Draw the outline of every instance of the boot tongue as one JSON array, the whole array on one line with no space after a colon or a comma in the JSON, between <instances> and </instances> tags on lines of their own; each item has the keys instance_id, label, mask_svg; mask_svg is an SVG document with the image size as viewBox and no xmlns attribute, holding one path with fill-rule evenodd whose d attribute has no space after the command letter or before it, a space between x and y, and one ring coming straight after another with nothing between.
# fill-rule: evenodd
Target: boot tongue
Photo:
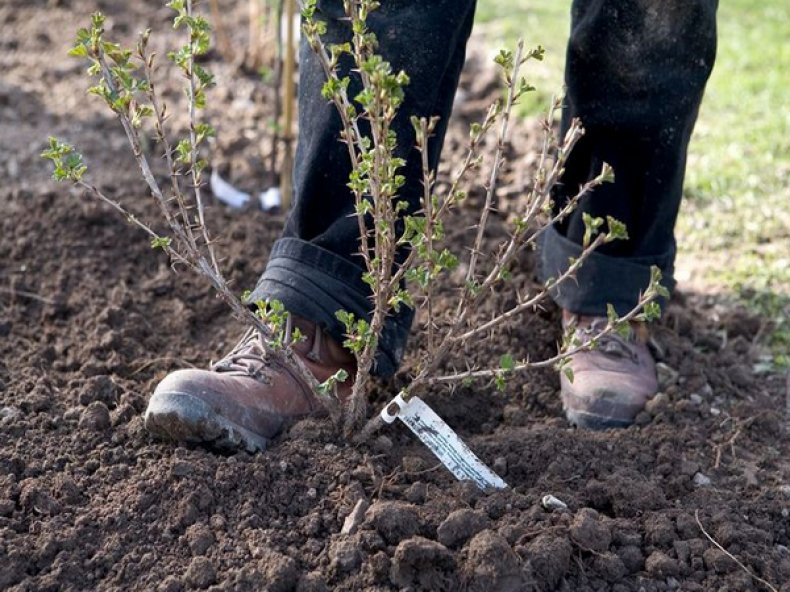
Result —
<instances>
[{"instance_id":1,"label":"boot tongue","mask_svg":"<svg viewBox=\"0 0 790 592\"><path fill-rule=\"evenodd\" d=\"M305 355L306 358L314 362L318 363L322 363L321 357L321 353L323 332L320 328L316 328L312 346L310 350Z\"/></svg>"},{"instance_id":2,"label":"boot tongue","mask_svg":"<svg viewBox=\"0 0 790 592\"><path fill-rule=\"evenodd\" d=\"M356 367L356 359L351 353L335 341L333 337L317 324L300 317L293 315L293 323L304 335L305 339L293 345L293 350L305 359L318 365L343 367L347 369Z\"/></svg>"}]
</instances>

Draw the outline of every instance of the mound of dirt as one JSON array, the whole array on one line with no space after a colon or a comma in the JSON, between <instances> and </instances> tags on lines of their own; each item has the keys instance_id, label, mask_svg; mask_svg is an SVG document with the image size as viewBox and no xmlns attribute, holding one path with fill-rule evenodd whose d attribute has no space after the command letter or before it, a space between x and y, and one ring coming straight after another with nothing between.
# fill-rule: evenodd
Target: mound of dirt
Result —
<instances>
[{"instance_id":1,"label":"mound of dirt","mask_svg":"<svg viewBox=\"0 0 790 592\"><path fill-rule=\"evenodd\" d=\"M85 96L81 67L61 59L74 32L96 8L108 10L117 35L130 36L149 22L167 30L158 2L46 1L5 3L0 9L0 170L5 173L0 193L0 590L245 590L294 591L353 590L620 591L766 590L706 537L701 528L760 577L790 592L790 471L783 376L753 372L752 343L759 321L737 310L721 309L715 298L687 293L676 297L655 333L662 369L662 392L632 428L598 434L570 429L562 418L556 377L549 370L518 377L503 394L486 385L428 394L427 400L510 485L508 490L487 494L453 479L402 426L389 427L364 447L350 447L325 420L309 419L295 424L263 454L222 455L153 441L142 428L141 414L154 384L173 368L205 365L233 343L241 330L200 280L171 272L167 261L107 208L66 187L50 184L46 166L36 158L50 133L62 135L83 147L97 184L132 203L140 215L153 215L116 124ZM225 239L226 267L238 287L252 286L283 221L262 211L236 214L215 207L211 224ZM240 82L223 90L234 114L219 129L232 170L250 174L259 158L256 138L269 114L255 94L255 81L218 62L212 65L222 81L238 75ZM507 352L544 356L556 351L559 311L550 309L531 315L484 343L470 343L465 354L471 362ZM479 112L482 96L496 91L486 67L473 58L464 83L467 92L448 137L445 160L456 160L465 142L464 121ZM534 123L516 128L513 153L503 187L503 212L528 180L531 160L523 156L538 140ZM503 290L476 314L482 319L514 295ZM532 261L513 271L518 287L532 284ZM475 195L452 227L465 228L474 221ZM489 241L505 236L504 213L493 222ZM550 493L568 506L545 510L540 500ZM392 396L396 385L381 385L375 405ZM227 18L243 23L243 2Z\"/></svg>"}]
</instances>

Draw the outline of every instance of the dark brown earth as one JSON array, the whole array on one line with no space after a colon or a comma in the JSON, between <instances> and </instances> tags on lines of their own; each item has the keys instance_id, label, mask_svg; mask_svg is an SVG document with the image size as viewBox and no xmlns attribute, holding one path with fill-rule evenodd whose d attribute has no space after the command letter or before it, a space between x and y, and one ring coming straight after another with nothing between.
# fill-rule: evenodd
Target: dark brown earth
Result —
<instances>
[{"instance_id":1,"label":"dark brown earth","mask_svg":"<svg viewBox=\"0 0 790 592\"><path fill-rule=\"evenodd\" d=\"M177 366L206 364L230 345L240 331L208 288L190 275L173 275L162 255L110 211L74 190L49 183L47 167L37 157L50 133L69 139L83 148L95 182L143 214L153 214L117 124L84 94L82 66L63 57L74 30L98 7L110 14L111 34L126 40L149 23L168 36L167 15L156 2L36 1L7 0L0 5L0 357L0 590L27 590L511 590L722 591L767 590L706 539L694 515L714 539L777 590L790 591L790 469L784 376L753 372L755 337L764 320L719 304L719 298L680 292L655 331L665 367L662 391L632 429L594 434L570 429L561 416L557 380L550 371L516 378L502 395L486 385L428 394L429 402L512 487L490 495L455 481L402 426L387 428L366 445L351 448L325 420L305 420L293 426L265 454L228 456L153 441L142 428L141 414L155 382ZM212 63L221 83L212 98L220 134L216 155L234 181L252 190L265 173L258 154L269 112L256 79L223 63ZM240 214L214 208L211 226L225 238L226 269L240 290L253 284L283 219L258 212ZM482 361L507 351L541 357L555 351L559 313L552 308L526 318L486 343L469 343L467 358ZM492 92L486 67L473 60L444 158L451 162L462 153L464 118L479 111L482 98ZM506 206L528 181L535 124L519 124L501 198ZM564 501L569 509L548 511L539 502L548 493ZM531 283L531 263L526 260L514 277L519 286ZM361 518L349 535L340 530L355 506ZM227 17L243 31L243 6ZM473 206L458 219L458 229L473 222ZM377 406L395 391L386 384L377 392ZM497 218L490 239L502 238L505 228ZM489 304L513 297L503 290Z\"/></svg>"}]
</instances>

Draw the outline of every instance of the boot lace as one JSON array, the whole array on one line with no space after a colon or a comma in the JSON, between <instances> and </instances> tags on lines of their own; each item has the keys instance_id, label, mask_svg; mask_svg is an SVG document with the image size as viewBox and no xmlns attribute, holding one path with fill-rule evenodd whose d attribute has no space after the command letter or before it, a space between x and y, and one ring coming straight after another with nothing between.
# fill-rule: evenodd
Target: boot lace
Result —
<instances>
[{"instance_id":1,"label":"boot lace","mask_svg":"<svg viewBox=\"0 0 790 592\"><path fill-rule=\"evenodd\" d=\"M210 366L211 370L220 373L226 373L238 376L248 376L261 381L267 381L265 370L268 366L265 349L261 335L256 329L250 328L228 354L218 361Z\"/></svg>"},{"instance_id":2,"label":"boot lace","mask_svg":"<svg viewBox=\"0 0 790 592\"><path fill-rule=\"evenodd\" d=\"M617 358L627 359L634 363L638 363L638 356L633 347L635 340L635 332L631 329L627 338L625 338L616 332L612 332L599 338L597 346L594 351L598 351L607 356ZM588 341L606 327L608 322L606 318L594 318L588 327L579 330L582 336Z\"/></svg>"}]
</instances>

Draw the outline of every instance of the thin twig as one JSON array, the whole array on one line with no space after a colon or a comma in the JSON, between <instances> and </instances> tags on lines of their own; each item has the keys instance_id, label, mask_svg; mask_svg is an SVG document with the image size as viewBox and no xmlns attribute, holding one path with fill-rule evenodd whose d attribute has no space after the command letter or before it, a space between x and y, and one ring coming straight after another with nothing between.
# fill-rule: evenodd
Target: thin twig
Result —
<instances>
[{"instance_id":1,"label":"thin twig","mask_svg":"<svg viewBox=\"0 0 790 592\"><path fill-rule=\"evenodd\" d=\"M530 237L523 238L529 227L524 226L513 234L505 247L501 250L492 269L477 289L477 293L470 297L468 284L461 297L455 319L431 357L426 360L421 370L406 388L403 395L406 400L419 386L441 382L451 382L459 379L486 376L497 376L501 369L459 373L437 378L428 378L436 371L455 345L460 342L457 336L466 325L471 311L476 310L479 304L493 286L500 281L503 273L521 250L523 245L532 242L553 223L566 216L573 210L584 195L602 182L602 174L583 187L574 198L567 203L559 213ZM584 349L566 351L546 360L546 364L531 363L527 362L516 366L513 370L520 371L553 365ZM585 260L597 247L608 239L604 235L600 235L584 249L579 259ZM560 282L556 282L545 288L531 300L532 305L536 305L547 296L551 288ZM641 308L653 297L640 301L627 317L632 318L641 312ZM562 167L563 159L559 157L548 178L553 179L559 175L558 170ZM548 199L548 194L556 181L552 181L543 187L540 199ZM490 328L503 322L516 314L497 318L486 324ZM566 135L566 143L574 144L581 135L577 133ZM570 273L562 273L562 280L573 275L579 268L580 264L571 266ZM515 305L519 310L527 310L528 306ZM607 331L602 336L611 332L614 328L607 326ZM516 79L517 72L515 68L513 79Z\"/></svg>"},{"instance_id":2,"label":"thin twig","mask_svg":"<svg viewBox=\"0 0 790 592\"><path fill-rule=\"evenodd\" d=\"M423 182L423 206L426 223L425 227L426 237L426 258L431 264L434 251L434 219L432 190L433 186L433 176L430 169L428 155L429 122L423 117L420 121L420 130L418 146L421 156ZM428 328L428 351L433 353L435 342L433 299L433 282L429 282L427 287L425 296L428 316L427 324Z\"/></svg>"},{"instance_id":3,"label":"thin twig","mask_svg":"<svg viewBox=\"0 0 790 592\"><path fill-rule=\"evenodd\" d=\"M535 307L548 297L552 290L562 283L576 274L583 264L606 239L606 235L598 235L587 249L560 275L546 284L537 294L528 300L523 300L518 304L507 311L500 314L485 323L475 326L466 332L452 338L457 342L464 342L490 330L520 314Z\"/></svg>"},{"instance_id":4,"label":"thin twig","mask_svg":"<svg viewBox=\"0 0 790 592\"><path fill-rule=\"evenodd\" d=\"M154 66L155 54L146 54L146 43L142 42L138 45L138 53L144 65L144 73L149 83L149 87L146 93L154 113L157 138L162 145L165 159L167 164L174 198L176 202L186 238L190 245L196 249L197 245L189 220L188 209L179 181L181 173L173 159L173 149L167 135L165 127L166 111L166 106L160 103L154 80ZM160 208L165 208L169 211L167 204L160 203Z\"/></svg>"},{"instance_id":5,"label":"thin twig","mask_svg":"<svg viewBox=\"0 0 790 592\"><path fill-rule=\"evenodd\" d=\"M416 471L408 471L404 470L403 473L404 476L414 477L419 476L433 472L439 469L444 465L441 462L428 468Z\"/></svg>"},{"instance_id":6,"label":"thin twig","mask_svg":"<svg viewBox=\"0 0 790 592\"><path fill-rule=\"evenodd\" d=\"M197 83L195 71L195 42L190 38L189 42L192 49L189 53L188 67L189 101L190 147L190 171L192 179L192 183L198 215L199 229L204 239L206 250L209 255L213 269L218 274L220 273L215 251L205 222L204 207L201 188L201 174L198 165L199 156L198 152L196 128L197 122L196 110L197 106ZM187 15L192 17L193 0L187 0L186 7Z\"/></svg>"},{"instance_id":7,"label":"thin twig","mask_svg":"<svg viewBox=\"0 0 790 592\"><path fill-rule=\"evenodd\" d=\"M716 455L714 465L714 469L719 469L721 464L723 449L729 445L733 459L736 459L735 448L735 442L741 433L741 428L739 427L731 437L725 442L716 445Z\"/></svg>"},{"instance_id":8,"label":"thin twig","mask_svg":"<svg viewBox=\"0 0 790 592\"><path fill-rule=\"evenodd\" d=\"M475 280L475 273L477 261L482 247L483 238L487 225L488 217L491 210L497 184L500 168L502 164L505 145L507 138L510 117L516 94L516 85L519 69L522 63L523 47L523 40L519 40L511 80L508 86L508 92L497 142L494 158L486 188L486 194L485 201L478 226L478 230L471 253L466 278L466 283L469 287ZM459 310L466 304L466 298L462 298L459 304ZM470 293L471 288L467 287L464 296Z\"/></svg>"},{"instance_id":9,"label":"thin twig","mask_svg":"<svg viewBox=\"0 0 790 592\"><path fill-rule=\"evenodd\" d=\"M166 198L154 175L140 144L139 137L130 120L127 112L116 110L116 114L124 130L144 179L156 200L175 237L189 243L184 227L189 224L179 224L168 207ZM112 93L118 92L109 66L101 46L99 45L96 56L101 68L101 74L102 78Z\"/></svg>"},{"instance_id":10,"label":"thin twig","mask_svg":"<svg viewBox=\"0 0 790 592\"><path fill-rule=\"evenodd\" d=\"M119 213L131 224L138 227L154 240L162 239L162 237L118 202L107 196L94 185L83 180L78 180L77 185L88 191L96 197L113 208ZM193 262L183 255L177 250L168 245L161 246L170 257L172 261L176 261L182 263L190 268L195 269Z\"/></svg>"},{"instance_id":11,"label":"thin twig","mask_svg":"<svg viewBox=\"0 0 790 592\"><path fill-rule=\"evenodd\" d=\"M645 305L653 299L652 295L643 295L635 306L626 315L620 316L616 324L610 322L600 331L586 342L561 352L549 358L536 362L525 361L514 365L507 373L519 372L543 368L552 367L578 353L589 350L604 337L611 334L616 330L617 324L628 323L636 318L643 310ZM503 368L471 371L422 379L423 383L428 385L440 383L453 382L470 378L492 378L503 372Z\"/></svg>"},{"instance_id":12,"label":"thin twig","mask_svg":"<svg viewBox=\"0 0 790 592\"><path fill-rule=\"evenodd\" d=\"M52 299L48 298L32 292L10 288L0 287L0 293L7 294L16 297L20 297L32 300L51 305L56 302Z\"/></svg>"},{"instance_id":13,"label":"thin twig","mask_svg":"<svg viewBox=\"0 0 790 592\"><path fill-rule=\"evenodd\" d=\"M470 135L469 144L464 162L455 175L443 199L439 198L439 207L433 213L433 223L442 219L449 210L458 203L458 189L466 177L469 171L473 169L478 160L478 151L482 140L495 122L500 112L495 105L491 105L480 127L479 133ZM419 254L416 249L411 249L404 262L399 265L391 280L391 287L399 286L401 281L410 270L420 261Z\"/></svg>"},{"instance_id":14,"label":"thin twig","mask_svg":"<svg viewBox=\"0 0 790 592\"><path fill-rule=\"evenodd\" d=\"M695 519L698 526L707 539L732 560L744 571L751 577L758 582L763 584L772 592L779 592L779 590L768 581L758 576L753 572L742 562L731 553L728 551L709 534L702 524L699 517L699 511L698 508L695 512Z\"/></svg>"}]
</instances>

